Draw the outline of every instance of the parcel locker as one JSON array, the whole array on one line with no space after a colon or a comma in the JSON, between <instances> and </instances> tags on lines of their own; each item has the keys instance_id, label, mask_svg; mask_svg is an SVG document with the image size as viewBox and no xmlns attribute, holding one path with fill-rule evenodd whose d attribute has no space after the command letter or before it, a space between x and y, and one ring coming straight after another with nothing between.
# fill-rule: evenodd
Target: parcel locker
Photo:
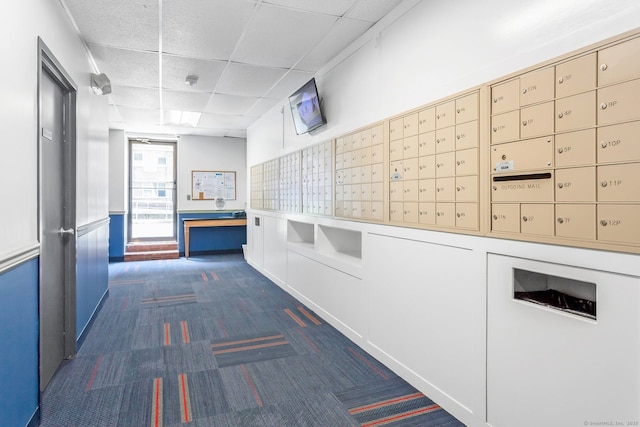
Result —
<instances>
[{"instance_id":1,"label":"parcel locker","mask_svg":"<svg viewBox=\"0 0 640 427\"><path fill-rule=\"evenodd\" d=\"M424 110L422 110L418 113L419 121L419 133L423 133L428 132L435 131L436 127L435 111L435 107L432 107Z\"/></svg>"},{"instance_id":2,"label":"parcel locker","mask_svg":"<svg viewBox=\"0 0 640 427\"><path fill-rule=\"evenodd\" d=\"M593 53L567 61L556 66L556 98L562 98L591 90L596 87L596 53Z\"/></svg>"},{"instance_id":3,"label":"parcel locker","mask_svg":"<svg viewBox=\"0 0 640 427\"><path fill-rule=\"evenodd\" d=\"M598 51L598 85L602 86L611 84L640 77L640 62L637 60L640 55L640 38L635 38Z\"/></svg>"},{"instance_id":4,"label":"parcel locker","mask_svg":"<svg viewBox=\"0 0 640 427\"><path fill-rule=\"evenodd\" d=\"M560 134L555 135L555 166L559 167L595 164L596 160L596 129L587 129L585 130L577 131Z\"/></svg>"},{"instance_id":5,"label":"parcel locker","mask_svg":"<svg viewBox=\"0 0 640 427\"><path fill-rule=\"evenodd\" d=\"M523 106L550 100L554 99L555 95L555 67L550 67L544 69L533 71L525 74L520 77L520 106Z\"/></svg>"},{"instance_id":6,"label":"parcel locker","mask_svg":"<svg viewBox=\"0 0 640 427\"><path fill-rule=\"evenodd\" d=\"M555 211L556 222L555 224L556 236L561 237L591 240L595 240L596 234L596 207L592 204L556 204Z\"/></svg>"},{"instance_id":7,"label":"parcel locker","mask_svg":"<svg viewBox=\"0 0 640 427\"><path fill-rule=\"evenodd\" d=\"M491 89L491 113L494 115L503 113L519 109L520 105L519 83L519 79L515 79L508 82L493 86Z\"/></svg>"},{"instance_id":8,"label":"parcel locker","mask_svg":"<svg viewBox=\"0 0 640 427\"><path fill-rule=\"evenodd\" d=\"M556 132L561 132L594 127L596 123L596 91L587 92L556 100L555 111L556 111L555 128Z\"/></svg>"},{"instance_id":9,"label":"parcel locker","mask_svg":"<svg viewBox=\"0 0 640 427\"><path fill-rule=\"evenodd\" d=\"M554 205L550 203L548 204L522 204L520 207L520 214L521 220L520 229L521 233L526 234L552 236L554 235Z\"/></svg>"},{"instance_id":10,"label":"parcel locker","mask_svg":"<svg viewBox=\"0 0 640 427\"><path fill-rule=\"evenodd\" d=\"M466 123L473 120L477 120L479 115L478 110L478 94L479 93L475 92L455 100L456 118L456 124Z\"/></svg>"},{"instance_id":11,"label":"parcel locker","mask_svg":"<svg viewBox=\"0 0 640 427\"><path fill-rule=\"evenodd\" d=\"M493 144L517 140L520 138L520 110L516 110L491 117L491 141Z\"/></svg>"},{"instance_id":12,"label":"parcel locker","mask_svg":"<svg viewBox=\"0 0 640 427\"><path fill-rule=\"evenodd\" d=\"M547 102L545 103L522 108L520 112L520 135L522 139L553 134L554 130L554 102Z\"/></svg>"},{"instance_id":13,"label":"parcel locker","mask_svg":"<svg viewBox=\"0 0 640 427\"><path fill-rule=\"evenodd\" d=\"M555 191L555 200L559 202L595 202L596 194L596 169L593 167L587 167L560 169L556 170L555 175L556 186Z\"/></svg>"},{"instance_id":14,"label":"parcel locker","mask_svg":"<svg viewBox=\"0 0 640 427\"><path fill-rule=\"evenodd\" d=\"M496 172L519 172L524 171L550 168L553 164L553 137L538 138L508 143L491 146L491 163L492 169Z\"/></svg>"},{"instance_id":15,"label":"parcel locker","mask_svg":"<svg viewBox=\"0 0 640 427\"><path fill-rule=\"evenodd\" d=\"M600 166L597 167L597 191L598 201L613 202L619 201L624 202L629 201L631 202L640 200L640 163L631 163L629 164L620 164Z\"/></svg>"},{"instance_id":16,"label":"parcel locker","mask_svg":"<svg viewBox=\"0 0 640 427\"><path fill-rule=\"evenodd\" d=\"M617 125L600 127L597 131L597 155L598 163L608 163L619 162L636 161L640 160L640 121L636 121Z\"/></svg>"},{"instance_id":17,"label":"parcel locker","mask_svg":"<svg viewBox=\"0 0 640 427\"><path fill-rule=\"evenodd\" d=\"M632 120L640 119L640 109L638 105L640 98L640 79L598 89L597 98L598 109L597 118L599 126Z\"/></svg>"},{"instance_id":18,"label":"parcel locker","mask_svg":"<svg viewBox=\"0 0 640 427\"><path fill-rule=\"evenodd\" d=\"M516 203L509 204L495 203L491 205L491 231L518 233L520 232L520 205Z\"/></svg>"},{"instance_id":19,"label":"parcel locker","mask_svg":"<svg viewBox=\"0 0 640 427\"><path fill-rule=\"evenodd\" d=\"M598 221L597 236L598 240L615 242L620 243L629 243L640 244L640 205L600 204L597 209L597 223Z\"/></svg>"}]
</instances>

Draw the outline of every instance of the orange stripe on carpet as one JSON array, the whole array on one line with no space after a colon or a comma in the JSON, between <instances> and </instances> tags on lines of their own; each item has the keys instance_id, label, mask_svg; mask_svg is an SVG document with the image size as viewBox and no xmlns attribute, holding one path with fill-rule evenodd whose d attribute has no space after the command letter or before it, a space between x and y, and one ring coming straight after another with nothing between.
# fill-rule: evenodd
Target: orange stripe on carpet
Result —
<instances>
[{"instance_id":1,"label":"orange stripe on carpet","mask_svg":"<svg viewBox=\"0 0 640 427\"><path fill-rule=\"evenodd\" d=\"M314 348L316 352L320 353L321 351L304 333L300 328L296 328L295 330Z\"/></svg>"},{"instance_id":2,"label":"orange stripe on carpet","mask_svg":"<svg viewBox=\"0 0 640 427\"><path fill-rule=\"evenodd\" d=\"M207 275L205 275L207 274L203 272L202 274L201 272L201 275L203 279L204 282L205 280L205 282L209 280Z\"/></svg>"},{"instance_id":3,"label":"orange stripe on carpet","mask_svg":"<svg viewBox=\"0 0 640 427\"><path fill-rule=\"evenodd\" d=\"M162 427L162 378L154 378L153 393L152 414L151 427Z\"/></svg>"},{"instance_id":4,"label":"orange stripe on carpet","mask_svg":"<svg viewBox=\"0 0 640 427\"><path fill-rule=\"evenodd\" d=\"M249 339L233 341L213 344L211 345L213 348L230 346L233 345L250 343L254 342L265 341L274 339L285 338L280 334L278 335L268 336Z\"/></svg>"},{"instance_id":5,"label":"orange stripe on carpet","mask_svg":"<svg viewBox=\"0 0 640 427\"><path fill-rule=\"evenodd\" d=\"M213 351L214 355L230 353L235 352L251 350L255 349L272 347L276 346L289 344L288 341L279 341L275 342L243 347L225 349Z\"/></svg>"},{"instance_id":6,"label":"orange stripe on carpet","mask_svg":"<svg viewBox=\"0 0 640 427\"><path fill-rule=\"evenodd\" d=\"M229 337L229 334L221 318L218 318L217 321L219 326L223 333L224 337Z\"/></svg>"},{"instance_id":7,"label":"orange stripe on carpet","mask_svg":"<svg viewBox=\"0 0 640 427\"><path fill-rule=\"evenodd\" d=\"M246 369L244 363L243 365L242 363L241 368L244 374L246 380L250 388L259 407L263 407L263 403L255 385L252 380L247 370Z\"/></svg>"},{"instance_id":8,"label":"orange stripe on carpet","mask_svg":"<svg viewBox=\"0 0 640 427\"><path fill-rule=\"evenodd\" d=\"M310 321L316 325L320 325L322 323L318 320L302 306L298 306L298 310L304 314Z\"/></svg>"},{"instance_id":9,"label":"orange stripe on carpet","mask_svg":"<svg viewBox=\"0 0 640 427\"><path fill-rule=\"evenodd\" d=\"M219 281L220 280L218 275L215 272L211 272L211 274L212 278L216 281Z\"/></svg>"},{"instance_id":10,"label":"orange stripe on carpet","mask_svg":"<svg viewBox=\"0 0 640 427\"><path fill-rule=\"evenodd\" d=\"M181 321L181 327L182 331L183 343L188 344L190 341L187 323L186 321Z\"/></svg>"},{"instance_id":11,"label":"orange stripe on carpet","mask_svg":"<svg viewBox=\"0 0 640 427\"><path fill-rule=\"evenodd\" d=\"M166 346L170 346L171 344L170 327L170 323L164 323L164 345Z\"/></svg>"},{"instance_id":12,"label":"orange stripe on carpet","mask_svg":"<svg viewBox=\"0 0 640 427\"><path fill-rule=\"evenodd\" d=\"M187 379L186 374L181 374L178 376L179 382L180 404L181 414L181 418L183 423L187 423L192 420L188 383Z\"/></svg>"},{"instance_id":13,"label":"orange stripe on carpet","mask_svg":"<svg viewBox=\"0 0 640 427\"><path fill-rule=\"evenodd\" d=\"M306 327L306 324L299 318L289 309L285 309L284 311L300 326L302 327Z\"/></svg>"},{"instance_id":14,"label":"orange stripe on carpet","mask_svg":"<svg viewBox=\"0 0 640 427\"><path fill-rule=\"evenodd\" d=\"M374 371L384 379L389 381L389 377L377 368L369 361L359 354L354 350L352 348L348 348L349 352L350 352Z\"/></svg>"},{"instance_id":15,"label":"orange stripe on carpet","mask_svg":"<svg viewBox=\"0 0 640 427\"><path fill-rule=\"evenodd\" d=\"M397 403L417 399L425 396L420 392L412 394L403 396L396 398L383 401L355 408L349 410L349 413L353 414L366 411L373 409L390 405Z\"/></svg>"},{"instance_id":16,"label":"orange stripe on carpet","mask_svg":"<svg viewBox=\"0 0 640 427\"><path fill-rule=\"evenodd\" d=\"M427 407L421 408L416 410L403 413L364 423L363 422L362 427L369 427L385 425L402 419L406 419L441 409L438 405L433 405Z\"/></svg>"},{"instance_id":17,"label":"orange stripe on carpet","mask_svg":"<svg viewBox=\"0 0 640 427\"><path fill-rule=\"evenodd\" d=\"M86 387L86 391L90 390L98 371L100 365L102 360L102 355L100 355L95 365L89 380Z\"/></svg>"}]
</instances>

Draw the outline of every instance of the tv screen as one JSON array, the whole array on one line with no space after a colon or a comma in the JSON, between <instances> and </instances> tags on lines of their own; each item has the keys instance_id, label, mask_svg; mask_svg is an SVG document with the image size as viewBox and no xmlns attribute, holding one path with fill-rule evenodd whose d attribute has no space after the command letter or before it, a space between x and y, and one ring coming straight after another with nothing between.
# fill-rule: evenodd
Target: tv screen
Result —
<instances>
[{"instance_id":1,"label":"tv screen","mask_svg":"<svg viewBox=\"0 0 640 427\"><path fill-rule=\"evenodd\" d=\"M296 131L298 135L311 131L325 124L326 122L322 113L316 85L314 77L304 85L289 97L290 106Z\"/></svg>"}]
</instances>

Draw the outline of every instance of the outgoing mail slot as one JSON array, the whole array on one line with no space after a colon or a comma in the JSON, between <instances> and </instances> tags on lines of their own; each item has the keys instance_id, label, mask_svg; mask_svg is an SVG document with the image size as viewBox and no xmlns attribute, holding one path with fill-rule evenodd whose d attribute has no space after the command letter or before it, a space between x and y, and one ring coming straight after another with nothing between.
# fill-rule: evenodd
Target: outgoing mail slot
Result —
<instances>
[{"instance_id":1,"label":"outgoing mail slot","mask_svg":"<svg viewBox=\"0 0 640 427\"><path fill-rule=\"evenodd\" d=\"M403 201L408 202L418 201L419 191L418 184L418 180L403 181Z\"/></svg>"},{"instance_id":2,"label":"outgoing mail slot","mask_svg":"<svg viewBox=\"0 0 640 427\"><path fill-rule=\"evenodd\" d=\"M520 204L500 204L494 203L491 207L492 211L491 218L491 231L519 233L520 231Z\"/></svg>"},{"instance_id":3,"label":"outgoing mail slot","mask_svg":"<svg viewBox=\"0 0 640 427\"><path fill-rule=\"evenodd\" d=\"M519 84L519 79L515 79L502 84L496 85L491 88L491 104L492 106L491 111L493 115L519 109L520 105Z\"/></svg>"},{"instance_id":4,"label":"outgoing mail slot","mask_svg":"<svg viewBox=\"0 0 640 427\"><path fill-rule=\"evenodd\" d=\"M434 154L429 156L424 156L419 158L419 166L418 164L419 172L419 179L428 178L435 178L436 174L436 165L435 161L436 157Z\"/></svg>"},{"instance_id":5,"label":"outgoing mail slot","mask_svg":"<svg viewBox=\"0 0 640 427\"><path fill-rule=\"evenodd\" d=\"M403 135L405 138L409 136L418 135L418 123L419 119L418 112L410 115L403 118Z\"/></svg>"},{"instance_id":6,"label":"outgoing mail slot","mask_svg":"<svg viewBox=\"0 0 640 427\"><path fill-rule=\"evenodd\" d=\"M556 167L573 166L594 164L596 160L595 139L595 129L588 129L579 131L555 135L555 163Z\"/></svg>"},{"instance_id":7,"label":"outgoing mail slot","mask_svg":"<svg viewBox=\"0 0 640 427\"><path fill-rule=\"evenodd\" d=\"M555 194L556 201L563 202L595 202L596 190L596 176L595 167L584 167L578 168L560 169L556 170L555 177L556 185Z\"/></svg>"},{"instance_id":8,"label":"outgoing mail slot","mask_svg":"<svg viewBox=\"0 0 640 427\"><path fill-rule=\"evenodd\" d=\"M536 105L530 107L522 108L520 114L520 134L523 139L541 135L552 134L554 131L554 101Z\"/></svg>"},{"instance_id":9,"label":"outgoing mail slot","mask_svg":"<svg viewBox=\"0 0 640 427\"><path fill-rule=\"evenodd\" d=\"M436 132L436 152L439 153L453 151L455 150L456 137L455 136L456 130L454 126L442 129L438 129Z\"/></svg>"},{"instance_id":10,"label":"outgoing mail slot","mask_svg":"<svg viewBox=\"0 0 640 427\"><path fill-rule=\"evenodd\" d=\"M555 213L556 221L555 225L556 229L556 237L563 237L590 240L595 240L596 233L595 218L595 205L591 204L584 205L582 204L557 204Z\"/></svg>"},{"instance_id":11,"label":"outgoing mail slot","mask_svg":"<svg viewBox=\"0 0 640 427\"><path fill-rule=\"evenodd\" d=\"M462 150L456 152L456 175L463 175L478 174L478 148L471 148L473 149Z\"/></svg>"},{"instance_id":12,"label":"outgoing mail slot","mask_svg":"<svg viewBox=\"0 0 640 427\"><path fill-rule=\"evenodd\" d=\"M419 140L417 135L412 136L403 138L403 158L409 158L418 157L419 149Z\"/></svg>"},{"instance_id":13,"label":"outgoing mail slot","mask_svg":"<svg viewBox=\"0 0 640 427\"><path fill-rule=\"evenodd\" d=\"M593 127L596 123L596 95L595 91L591 91L569 97L556 100L555 111L556 111L555 128L557 132Z\"/></svg>"},{"instance_id":14,"label":"outgoing mail slot","mask_svg":"<svg viewBox=\"0 0 640 427\"><path fill-rule=\"evenodd\" d=\"M553 139L550 137L539 138L491 146L491 166L495 172L507 172L509 173L530 170L551 168L553 159Z\"/></svg>"},{"instance_id":15,"label":"outgoing mail slot","mask_svg":"<svg viewBox=\"0 0 640 427\"><path fill-rule=\"evenodd\" d=\"M390 201L403 201L404 187L403 182L401 181L395 181L390 183L389 190Z\"/></svg>"},{"instance_id":16,"label":"outgoing mail slot","mask_svg":"<svg viewBox=\"0 0 640 427\"><path fill-rule=\"evenodd\" d=\"M419 156L423 156L433 154L435 154L436 150L436 142L435 131L424 133L419 135L418 139L419 151Z\"/></svg>"},{"instance_id":17,"label":"outgoing mail slot","mask_svg":"<svg viewBox=\"0 0 640 427\"><path fill-rule=\"evenodd\" d=\"M419 158L412 158L403 160L402 164L403 172L403 179L406 180L418 179L419 175Z\"/></svg>"},{"instance_id":18,"label":"outgoing mail slot","mask_svg":"<svg viewBox=\"0 0 640 427\"><path fill-rule=\"evenodd\" d=\"M391 141L403 138L403 127L404 123L403 122L403 118L397 118L399 119L392 120L390 121L389 128L389 137L390 141Z\"/></svg>"},{"instance_id":19,"label":"outgoing mail slot","mask_svg":"<svg viewBox=\"0 0 640 427\"><path fill-rule=\"evenodd\" d=\"M433 107L423 110L418 113L419 121L418 128L419 126L419 133L423 133L433 131L436 129L435 108L436 107Z\"/></svg>"},{"instance_id":20,"label":"outgoing mail slot","mask_svg":"<svg viewBox=\"0 0 640 427\"><path fill-rule=\"evenodd\" d=\"M609 47L598 52L598 84L602 86L622 81L640 77L640 63L637 58L640 54L640 38L637 38Z\"/></svg>"},{"instance_id":21,"label":"outgoing mail slot","mask_svg":"<svg viewBox=\"0 0 640 427\"><path fill-rule=\"evenodd\" d=\"M394 140L389 143L389 160L392 161L399 160L403 158L403 146L404 140L402 139L396 139L398 140Z\"/></svg>"},{"instance_id":22,"label":"outgoing mail slot","mask_svg":"<svg viewBox=\"0 0 640 427\"><path fill-rule=\"evenodd\" d=\"M403 202L390 202L389 207L390 221L395 222L402 222L404 218L403 206Z\"/></svg>"},{"instance_id":23,"label":"outgoing mail slot","mask_svg":"<svg viewBox=\"0 0 640 427\"><path fill-rule=\"evenodd\" d=\"M456 203L456 216L455 223L456 227L477 230L478 228L478 207L477 203Z\"/></svg>"},{"instance_id":24,"label":"outgoing mail slot","mask_svg":"<svg viewBox=\"0 0 640 427\"><path fill-rule=\"evenodd\" d=\"M475 120L456 126L456 139L455 146L456 150L478 147L479 143L478 132L478 122L479 121Z\"/></svg>"},{"instance_id":25,"label":"outgoing mail slot","mask_svg":"<svg viewBox=\"0 0 640 427\"><path fill-rule=\"evenodd\" d=\"M560 98L588 91L596 87L596 54L592 53L563 63L556 66L556 97Z\"/></svg>"},{"instance_id":26,"label":"outgoing mail slot","mask_svg":"<svg viewBox=\"0 0 640 427\"><path fill-rule=\"evenodd\" d=\"M554 204L521 204L521 233L526 234L554 236Z\"/></svg>"},{"instance_id":27,"label":"outgoing mail slot","mask_svg":"<svg viewBox=\"0 0 640 427\"><path fill-rule=\"evenodd\" d=\"M640 118L640 108L638 108L638 100L640 97L640 80L635 80L604 88L598 90L597 98L598 110L598 124L603 125L632 120Z\"/></svg>"},{"instance_id":28,"label":"outgoing mail slot","mask_svg":"<svg viewBox=\"0 0 640 427\"><path fill-rule=\"evenodd\" d=\"M598 226L597 228L598 240L625 243L632 243L638 245L640 242L640 205L604 205L600 204L597 210L597 218Z\"/></svg>"},{"instance_id":29,"label":"outgoing mail slot","mask_svg":"<svg viewBox=\"0 0 640 427\"><path fill-rule=\"evenodd\" d=\"M640 163L632 163L630 164L623 164L600 166L597 169L597 189L598 201L640 201L640 167Z\"/></svg>"},{"instance_id":30,"label":"outgoing mail slot","mask_svg":"<svg viewBox=\"0 0 640 427\"><path fill-rule=\"evenodd\" d=\"M383 144L375 144L377 145L372 145L371 152L371 163L373 164L378 163L382 163L383 161Z\"/></svg>"},{"instance_id":31,"label":"outgoing mail slot","mask_svg":"<svg viewBox=\"0 0 640 427\"><path fill-rule=\"evenodd\" d=\"M598 156L598 163L605 163L629 161L636 161L640 160L640 122L637 121L618 125L602 127L598 128L597 134Z\"/></svg>"},{"instance_id":32,"label":"outgoing mail slot","mask_svg":"<svg viewBox=\"0 0 640 427\"><path fill-rule=\"evenodd\" d=\"M455 100L452 100L443 104L436 106L436 129L440 129L451 126L455 125Z\"/></svg>"},{"instance_id":33,"label":"outgoing mail slot","mask_svg":"<svg viewBox=\"0 0 640 427\"><path fill-rule=\"evenodd\" d=\"M459 124L478 119L478 92L473 93L458 99L457 98L455 102L456 114L456 123Z\"/></svg>"},{"instance_id":34,"label":"outgoing mail slot","mask_svg":"<svg viewBox=\"0 0 640 427\"><path fill-rule=\"evenodd\" d=\"M436 154L436 177L455 176L455 152L448 152L450 153Z\"/></svg>"},{"instance_id":35,"label":"outgoing mail slot","mask_svg":"<svg viewBox=\"0 0 640 427\"><path fill-rule=\"evenodd\" d=\"M551 172L519 175L497 176L492 177L492 201L505 202L553 202L553 175Z\"/></svg>"},{"instance_id":36,"label":"outgoing mail slot","mask_svg":"<svg viewBox=\"0 0 640 427\"><path fill-rule=\"evenodd\" d=\"M523 75L520 78L520 105L522 106L554 99L555 81L555 69L551 67L545 69L533 71Z\"/></svg>"},{"instance_id":37,"label":"outgoing mail slot","mask_svg":"<svg viewBox=\"0 0 640 427\"><path fill-rule=\"evenodd\" d=\"M456 193L455 188L455 180L454 176L449 178L436 178L436 201L455 201L455 197Z\"/></svg>"},{"instance_id":38,"label":"outgoing mail slot","mask_svg":"<svg viewBox=\"0 0 640 427\"><path fill-rule=\"evenodd\" d=\"M456 201L470 202L474 202L478 200L478 176L466 176L464 177L456 177Z\"/></svg>"},{"instance_id":39,"label":"outgoing mail slot","mask_svg":"<svg viewBox=\"0 0 640 427\"><path fill-rule=\"evenodd\" d=\"M450 227L454 227L456 219L455 210L455 203L436 203L436 224L439 226Z\"/></svg>"},{"instance_id":40,"label":"outgoing mail slot","mask_svg":"<svg viewBox=\"0 0 640 427\"><path fill-rule=\"evenodd\" d=\"M412 202L408 203L403 203L403 221L406 223L418 223L418 203Z\"/></svg>"},{"instance_id":41,"label":"outgoing mail slot","mask_svg":"<svg viewBox=\"0 0 640 427\"><path fill-rule=\"evenodd\" d=\"M421 224L432 225L436 224L436 203L419 203L419 213L418 222Z\"/></svg>"},{"instance_id":42,"label":"outgoing mail slot","mask_svg":"<svg viewBox=\"0 0 640 427\"><path fill-rule=\"evenodd\" d=\"M520 111L517 110L491 117L491 143L498 143L516 140L520 138Z\"/></svg>"},{"instance_id":43,"label":"outgoing mail slot","mask_svg":"<svg viewBox=\"0 0 640 427\"><path fill-rule=\"evenodd\" d=\"M431 202L436 200L436 196L435 185L436 179L420 179L419 182L418 192L419 194L419 202Z\"/></svg>"}]
</instances>

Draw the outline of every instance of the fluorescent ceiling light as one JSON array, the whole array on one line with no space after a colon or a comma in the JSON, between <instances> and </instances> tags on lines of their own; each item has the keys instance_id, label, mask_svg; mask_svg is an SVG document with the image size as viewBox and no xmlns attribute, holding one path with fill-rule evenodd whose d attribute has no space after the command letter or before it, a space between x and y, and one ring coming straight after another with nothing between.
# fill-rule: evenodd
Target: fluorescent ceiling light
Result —
<instances>
[{"instance_id":1,"label":"fluorescent ceiling light","mask_svg":"<svg viewBox=\"0 0 640 427\"><path fill-rule=\"evenodd\" d=\"M202 113L185 111L170 110L165 112L165 124L179 125L181 126L188 125L194 127L196 127Z\"/></svg>"}]
</instances>

